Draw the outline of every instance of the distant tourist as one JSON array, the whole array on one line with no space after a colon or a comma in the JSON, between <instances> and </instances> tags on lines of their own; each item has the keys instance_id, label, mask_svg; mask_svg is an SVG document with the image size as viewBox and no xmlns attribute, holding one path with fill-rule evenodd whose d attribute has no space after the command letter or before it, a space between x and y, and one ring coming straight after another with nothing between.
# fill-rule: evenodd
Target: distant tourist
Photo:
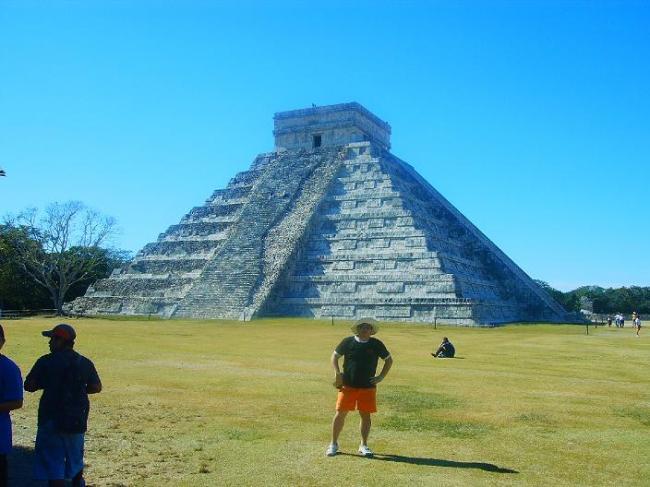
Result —
<instances>
[{"instance_id":1,"label":"distant tourist","mask_svg":"<svg viewBox=\"0 0 650 487\"><path fill-rule=\"evenodd\" d=\"M616 327L621 327L621 324L623 320L623 317L621 313L617 313L615 316L615 321Z\"/></svg>"},{"instance_id":2,"label":"distant tourist","mask_svg":"<svg viewBox=\"0 0 650 487\"><path fill-rule=\"evenodd\" d=\"M633 323L637 338L639 335L641 327L641 320L639 315L637 314L635 314L635 319L634 317Z\"/></svg>"},{"instance_id":3,"label":"distant tourist","mask_svg":"<svg viewBox=\"0 0 650 487\"><path fill-rule=\"evenodd\" d=\"M6 487L8 484L8 469L7 456L10 452L12 448L12 425L10 415L10 411L23 407L23 399L22 380L21 373L17 365L10 359L4 355L0 354L0 487ZM5 335L2 327L0 324L0 349L2 349L5 343Z\"/></svg>"},{"instance_id":4,"label":"distant tourist","mask_svg":"<svg viewBox=\"0 0 650 487\"><path fill-rule=\"evenodd\" d=\"M50 487L65 486L65 479L72 479L72 487L85 487L83 472L84 433L86 432L89 412L89 403L88 394L100 393L102 386L93 362L73 350L76 337L75 330L68 324L58 324L51 330L42 332L42 335L50 338L49 343L50 353L39 358L26 378L24 387L27 392L34 392L42 388L43 392L40 400L38 414L38 426L35 445L35 459L34 472L36 480L48 480Z\"/></svg>"},{"instance_id":5,"label":"distant tourist","mask_svg":"<svg viewBox=\"0 0 650 487\"><path fill-rule=\"evenodd\" d=\"M372 457L373 453L367 444L371 426L371 413L376 413L376 385L385 378L392 366L393 360L384 344L379 340L370 336L377 334L378 326L375 320L367 318L359 320L351 327L355 335L344 339L336 348L331 357L331 363L335 372L334 386L339 389L336 406L336 411L332 424L332 435L331 442L326 451L326 456L334 456L339 452L338 438L343 428L347 412L357 409L360 415L360 423L361 443L357 452L366 457ZM385 362L379 375L375 375L379 357ZM344 356L343 373L339 366L339 359Z\"/></svg>"},{"instance_id":6,"label":"distant tourist","mask_svg":"<svg viewBox=\"0 0 650 487\"><path fill-rule=\"evenodd\" d=\"M449 341L447 337L443 337L443 339L440 345L436 351L431 354L435 358L454 358L455 354L455 348L453 344Z\"/></svg>"}]
</instances>

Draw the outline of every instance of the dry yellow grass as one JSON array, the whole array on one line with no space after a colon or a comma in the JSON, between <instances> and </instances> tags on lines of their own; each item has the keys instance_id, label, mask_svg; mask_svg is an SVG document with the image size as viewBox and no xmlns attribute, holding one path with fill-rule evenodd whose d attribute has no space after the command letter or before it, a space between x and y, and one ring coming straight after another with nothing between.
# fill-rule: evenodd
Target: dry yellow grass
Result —
<instances>
[{"instance_id":1,"label":"dry yellow grass","mask_svg":"<svg viewBox=\"0 0 650 487\"><path fill-rule=\"evenodd\" d=\"M647 376L650 363L650 335L635 339L631 329L598 328L586 337L584 327L539 325L481 329L442 328L397 324L384 325L379 335L392 353L396 364L378 391L379 413L375 415L370 444L378 455L373 461L354 455L358 444L357 419L351 415L340 442L345 455L325 458L335 397L328 359L338 340L350 334L346 324L293 319L256 321L248 323L198 321L70 320L78 331L77 349L95 362L104 383L104 392L92 398L90 429L87 440L87 476L91 485L165 486L356 485L540 485L647 485L650 478L650 395ZM39 355L47 353L47 341L39 333L58 321L36 318L4 322L8 340L3 352L17 361L25 374ZM30 485L25 477L36 428L37 394L27 395L24 408L14 414L15 443L19 447L12 458L15 485ZM457 360L434 360L429 354L445 333L458 348Z\"/></svg>"}]
</instances>

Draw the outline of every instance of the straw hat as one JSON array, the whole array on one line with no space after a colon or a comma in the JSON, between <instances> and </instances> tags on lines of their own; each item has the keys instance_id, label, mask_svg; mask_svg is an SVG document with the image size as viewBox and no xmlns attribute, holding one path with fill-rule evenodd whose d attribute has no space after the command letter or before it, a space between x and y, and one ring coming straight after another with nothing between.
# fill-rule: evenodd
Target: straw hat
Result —
<instances>
[{"instance_id":1,"label":"straw hat","mask_svg":"<svg viewBox=\"0 0 650 487\"><path fill-rule=\"evenodd\" d=\"M371 318L361 318L354 323L350 329L357 335L359 326L366 324L371 326L372 330L370 335L375 335L378 331L379 327L377 321Z\"/></svg>"}]
</instances>

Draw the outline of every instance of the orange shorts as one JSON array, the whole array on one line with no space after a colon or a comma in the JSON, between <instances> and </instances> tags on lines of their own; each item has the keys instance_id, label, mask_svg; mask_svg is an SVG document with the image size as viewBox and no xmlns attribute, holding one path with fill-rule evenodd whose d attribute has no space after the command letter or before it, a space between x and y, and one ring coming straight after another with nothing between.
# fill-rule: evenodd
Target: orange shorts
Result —
<instances>
[{"instance_id":1,"label":"orange shorts","mask_svg":"<svg viewBox=\"0 0 650 487\"><path fill-rule=\"evenodd\" d=\"M336 406L336 411L353 411L357 409L362 412L373 413L377 411L376 404L376 388L353 388L345 386L339 390Z\"/></svg>"}]
</instances>

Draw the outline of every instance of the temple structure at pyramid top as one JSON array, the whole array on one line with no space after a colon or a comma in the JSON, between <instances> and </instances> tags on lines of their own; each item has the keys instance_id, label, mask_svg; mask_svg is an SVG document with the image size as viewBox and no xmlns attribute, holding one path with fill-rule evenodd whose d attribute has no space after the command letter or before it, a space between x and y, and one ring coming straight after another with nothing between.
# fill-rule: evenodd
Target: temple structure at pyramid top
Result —
<instances>
[{"instance_id":1,"label":"temple structure at pyramid top","mask_svg":"<svg viewBox=\"0 0 650 487\"><path fill-rule=\"evenodd\" d=\"M258 155L249 169L236 175L225 188L216 190L205 203L190 210L183 218L138 252L132 262L91 286L85 295L68 306L72 313L97 315L114 314L172 317L247 319L265 316L295 316L348 319L370 316L387 321L439 322L462 325L484 325L521 321L566 321L566 311L411 167L390 153L390 126L356 102L276 113L274 119L275 151Z\"/></svg>"},{"instance_id":2,"label":"temple structure at pyramid top","mask_svg":"<svg viewBox=\"0 0 650 487\"><path fill-rule=\"evenodd\" d=\"M274 131L276 150L291 149L311 149L329 146L338 146L355 142L370 142L386 150L390 150L390 139L391 129L389 124L383 121L356 102L275 113L274 121L275 129Z\"/></svg>"}]
</instances>

